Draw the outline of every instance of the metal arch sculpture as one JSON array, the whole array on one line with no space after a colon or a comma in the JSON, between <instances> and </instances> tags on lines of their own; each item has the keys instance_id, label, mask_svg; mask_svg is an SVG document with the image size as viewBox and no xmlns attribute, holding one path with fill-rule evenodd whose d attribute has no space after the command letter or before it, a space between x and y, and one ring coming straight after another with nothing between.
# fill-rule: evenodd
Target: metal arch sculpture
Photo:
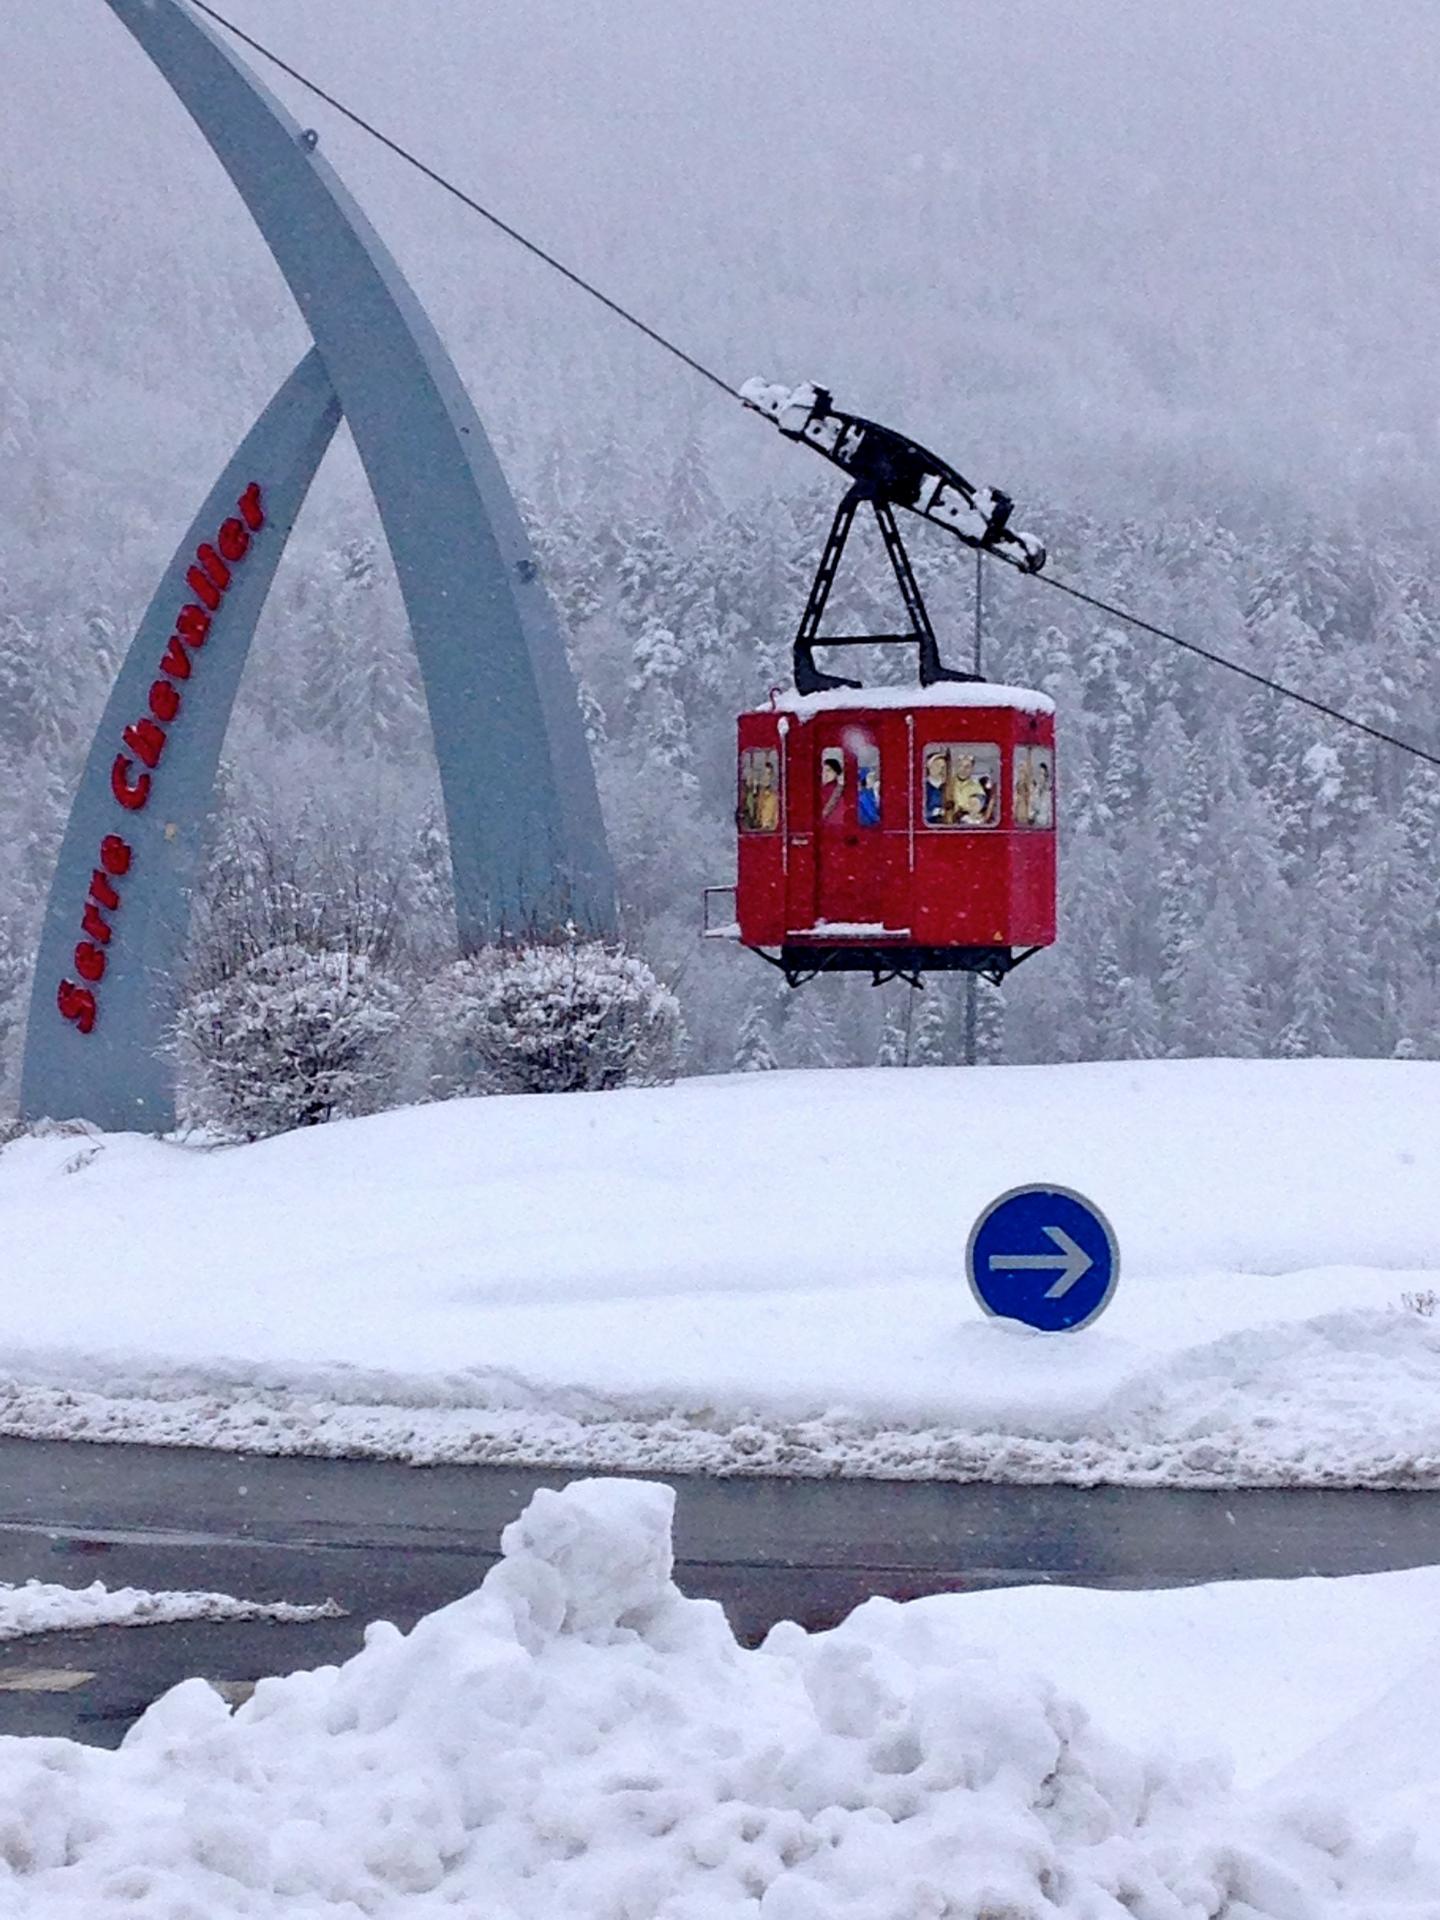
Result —
<instances>
[{"instance_id":1,"label":"metal arch sculpture","mask_svg":"<svg viewBox=\"0 0 1440 1920\"><path fill-rule=\"evenodd\" d=\"M70 816L51 890L30 1007L20 1106L28 1118L81 1116L108 1128L162 1131L173 1124L173 1075L164 1039L175 1012L174 985L188 932L191 896L203 855L218 760L252 635L291 528L341 415L322 357L312 350L283 384L225 468L161 580L110 693Z\"/></svg>"},{"instance_id":2,"label":"metal arch sculpture","mask_svg":"<svg viewBox=\"0 0 1440 1920\"><path fill-rule=\"evenodd\" d=\"M615 929L614 880L579 708L560 630L500 466L448 354L390 254L308 134L183 0L106 0L179 95L246 202L303 313L316 346L276 394L222 475L160 584L119 675L86 765L53 880L30 1011L20 1099L26 1118L83 1116L103 1126L161 1132L174 1125L173 1080L166 1046L219 753L241 671L282 548L341 413L349 422L392 553L421 669L447 818L461 951L507 933L571 922L600 935ZM481 765L502 774L500 805Z\"/></svg>"}]
</instances>

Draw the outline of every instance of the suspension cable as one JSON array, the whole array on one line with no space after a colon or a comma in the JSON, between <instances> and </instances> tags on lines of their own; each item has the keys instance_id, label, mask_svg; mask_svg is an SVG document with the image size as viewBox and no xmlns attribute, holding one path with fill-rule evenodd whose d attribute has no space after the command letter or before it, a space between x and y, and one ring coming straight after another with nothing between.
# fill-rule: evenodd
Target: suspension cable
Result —
<instances>
[{"instance_id":1,"label":"suspension cable","mask_svg":"<svg viewBox=\"0 0 1440 1920\"><path fill-rule=\"evenodd\" d=\"M191 5L442 189L671 355L732 398L737 398L736 390L722 377L495 213L413 152L316 83L203 0L190 0Z\"/></svg>"},{"instance_id":2,"label":"suspension cable","mask_svg":"<svg viewBox=\"0 0 1440 1920\"><path fill-rule=\"evenodd\" d=\"M397 139L391 137L204 0L189 0L189 4L440 188L731 399L739 401L738 391L723 377L479 201ZM1440 756L1215 652L1046 572L1027 575L1053 590L1163 640L1270 691L1440 770Z\"/></svg>"},{"instance_id":3,"label":"suspension cable","mask_svg":"<svg viewBox=\"0 0 1440 1920\"><path fill-rule=\"evenodd\" d=\"M1120 607L1105 601L1057 577L1042 573L1031 577L1058 592L1116 618L1245 678L1275 694L1288 698L1318 713L1361 732L1380 742L1410 754L1440 770L1440 756L1281 683L1257 671L1150 622Z\"/></svg>"}]
</instances>

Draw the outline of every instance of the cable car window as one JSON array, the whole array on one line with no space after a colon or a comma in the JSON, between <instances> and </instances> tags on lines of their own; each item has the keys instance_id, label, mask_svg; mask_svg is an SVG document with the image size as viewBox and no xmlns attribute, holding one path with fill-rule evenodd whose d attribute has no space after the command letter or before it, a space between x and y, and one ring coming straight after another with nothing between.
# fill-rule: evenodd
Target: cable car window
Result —
<instances>
[{"instance_id":1,"label":"cable car window","mask_svg":"<svg viewBox=\"0 0 1440 1920\"><path fill-rule=\"evenodd\" d=\"M740 790L739 823L743 832L775 832L780 825L779 756L777 748L745 749L740 756Z\"/></svg>"},{"instance_id":2,"label":"cable car window","mask_svg":"<svg viewBox=\"0 0 1440 1920\"><path fill-rule=\"evenodd\" d=\"M1047 747L1022 747L1015 750L1013 793L1015 826L1022 828L1052 828L1054 822L1053 750Z\"/></svg>"},{"instance_id":3,"label":"cable car window","mask_svg":"<svg viewBox=\"0 0 1440 1920\"><path fill-rule=\"evenodd\" d=\"M822 822L838 823L843 816L845 783L845 754L841 747L822 749L820 765L820 817Z\"/></svg>"},{"instance_id":4,"label":"cable car window","mask_svg":"<svg viewBox=\"0 0 1440 1920\"><path fill-rule=\"evenodd\" d=\"M865 742L856 748L857 785L856 798L856 817L859 827L879 827L881 823L881 782L879 748L872 742Z\"/></svg>"},{"instance_id":5,"label":"cable car window","mask_svg":"<svg viewBox=\"0 0 1440 1920\"><path fill-rule=\"evenodd\" d=\"M984 828L996 825L999 815L1000 748L993 743L927 743L922 754L923 819L928 826L942 828Z\"/></svg>"}]
</instances>

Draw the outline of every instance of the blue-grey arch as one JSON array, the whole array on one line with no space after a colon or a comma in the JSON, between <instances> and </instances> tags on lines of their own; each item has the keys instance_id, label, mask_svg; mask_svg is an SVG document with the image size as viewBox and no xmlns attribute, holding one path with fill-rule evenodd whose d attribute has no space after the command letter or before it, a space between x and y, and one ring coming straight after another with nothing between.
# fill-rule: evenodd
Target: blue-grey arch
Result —
<instances>
[{"instance_id":1,"label":"blue-grey arch","mask_svg":"<svg viewBox=\"0 0 1440 1920\"><path fill-rule=\"evenodd\" d=\"M173 1066L167 1043L189 927L192 897L204 851L218 762L249 646L285 543L341 416L322 356L312 348L265 408L209 494L157 588L112 688L72 808L52 885L31 998L21 1089L21 1112L27 1119L83 1117L107 1129L163 1132L174 1126ZM181 703L153 773L148 802L138 810L123 806L111 787L112 768L118 753L130 758L129 784L145 771L123 733L143 716L180 609L196 597L186 577L201 542L212 542L250 484L260 485L264 522L232 576L205 641L190 654L190 677L173 679ZM93 988L99 1011L89 1033L62 1017L56 999L62 979L79 986L74 953L102 842L113 833L130 848L131 868L112 882L122 904L101 914L111 931L104 976Z\"/></svg>"},{"instance_id":2,"label":"blue-grey arch","mask_svg":"<svg viewBox=\"0 0 1440 1920\"><path fill-rule=\"evenodd\" d=\"M184 103L244 199L292 291L328 369L372 487L396 569L421 667L448 823L460 944L466 952L506 934L574 924L602 936L615 930L614 879L576 692L559 627L499 463L445 348L390 254L312 140L210 28L179 0L107 0Z\"/></svg>"}]
</instances>

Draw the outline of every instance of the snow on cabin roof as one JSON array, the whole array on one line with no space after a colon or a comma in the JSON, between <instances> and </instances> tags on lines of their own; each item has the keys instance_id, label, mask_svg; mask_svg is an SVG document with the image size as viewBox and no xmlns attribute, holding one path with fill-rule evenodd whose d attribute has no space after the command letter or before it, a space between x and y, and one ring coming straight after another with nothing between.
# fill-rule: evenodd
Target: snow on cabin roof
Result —
<instances>
[{"instance_id":1,"label":"snow on cabin roof","mask_svg":"<svg viewBox=\"0 0 1440 1920\"><path fill-rule=\"evenodd\" d=\"M928 687L869 687L856 689L842 688L803 696L789 689L772 696L771 710L796 715L803 721L822 713L858 709L898 710L929 708L1008 708L1036 714L1054 714L1054 701L1044 693L1035 690L988 682L954 682Z\"/></svg>"}]
</instances>

